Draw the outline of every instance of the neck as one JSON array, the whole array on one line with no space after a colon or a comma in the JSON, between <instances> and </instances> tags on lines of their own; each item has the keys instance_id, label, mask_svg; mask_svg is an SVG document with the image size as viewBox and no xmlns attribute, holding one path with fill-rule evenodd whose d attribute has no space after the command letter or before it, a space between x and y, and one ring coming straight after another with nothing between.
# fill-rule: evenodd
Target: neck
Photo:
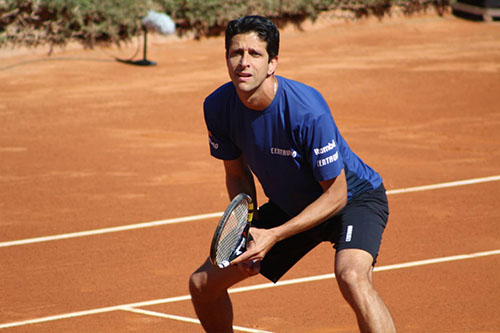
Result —
<instances>
[{"instance_id":1,"label":"neck","mask_svg":"<svg viewBox=\"0 0 500 333\"><path fill-rule=\"evenodd\" d=\"M239 97L242 102L247 108L260 111L266 109L272 102L274 98L277 91L278 85L277 80L274 75L270 75L256 90L250 92L244 93L246 92L237 91Z\"/></svg>"}]
</instances>

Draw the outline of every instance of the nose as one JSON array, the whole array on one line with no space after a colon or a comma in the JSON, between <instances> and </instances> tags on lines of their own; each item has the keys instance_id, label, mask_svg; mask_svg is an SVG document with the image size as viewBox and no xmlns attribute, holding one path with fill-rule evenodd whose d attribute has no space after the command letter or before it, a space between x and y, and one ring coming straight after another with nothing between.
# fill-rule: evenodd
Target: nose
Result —
<instances>
[{"instance_id":1,"label":"nose","mask_svg":"<svg viewBox=\"0 0 500 333\"><path fill-rule=\"evenodd\" d=\"M247 67L248 65L248 54L247 52L243 52L242 56L241 54L240 62L240 66L243 67Z\"/></svg>"}]
</instances>

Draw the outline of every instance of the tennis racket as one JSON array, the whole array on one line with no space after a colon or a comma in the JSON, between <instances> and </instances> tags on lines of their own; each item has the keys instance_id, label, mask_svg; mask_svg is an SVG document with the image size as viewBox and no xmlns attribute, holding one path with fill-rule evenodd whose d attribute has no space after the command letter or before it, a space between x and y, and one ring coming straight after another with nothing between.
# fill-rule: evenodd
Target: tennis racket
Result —
<instances>
[{"instance_id":1,"label":"tennis racket","mask_svg":"<svg viewBox=\"0 0 500 333\"><path fill-rule=\"evenodd\" d=\"M250 239L250 235L249 230L253 216L253 203L251 197L243 193L239 193L229 204L219 222L214 233L210 250L210 261L215 265L221 268L229 266L231 261L246 251L247 244Z\"/></svg>"}]
</instances>

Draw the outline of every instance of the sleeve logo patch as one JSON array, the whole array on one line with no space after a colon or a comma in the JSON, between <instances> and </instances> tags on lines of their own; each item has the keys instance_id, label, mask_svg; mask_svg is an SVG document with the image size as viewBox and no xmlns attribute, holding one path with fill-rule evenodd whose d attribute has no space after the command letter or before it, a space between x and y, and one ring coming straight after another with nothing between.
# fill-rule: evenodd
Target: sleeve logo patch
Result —
<instances>
[{"instance_id":1,"label":"sleeve logo patch","mask_svg":"<svg viewBox=\"0 0 500 333\"><path fill-rule=\"evenodd\" d=\"M319 167L322 167L328 165L337 161L338 159L338 152L336 152L336 153L332 155L322 159L318 160L316 164L318 168Z\"/></svg>"},{"instance_id":2,"label":"sleeve logo patch","mask_svg":"<svg viewBox=\"0 0 500 333\"><path fill-rule=\"evenodd\" d=\"M328 152L332 150L336 147L336 144L334 140L333 140L330 142L325 146L318 148L316 148L312 151L314 151L315 155L320 155Z\"/></svg>"}]
</instances>

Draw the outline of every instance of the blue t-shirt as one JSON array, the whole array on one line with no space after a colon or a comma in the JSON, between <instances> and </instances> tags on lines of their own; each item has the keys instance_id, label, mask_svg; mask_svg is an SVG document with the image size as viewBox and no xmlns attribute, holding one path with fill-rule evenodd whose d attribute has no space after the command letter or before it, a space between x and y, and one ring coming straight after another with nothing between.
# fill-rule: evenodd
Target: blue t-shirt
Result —
<instances>
[{"instance_id":1,"label":"blue t-shirt","mask_svg":"<svg viewBox=\"0 0 500 333\"><path fill-rule=\"evenodd\" d=\"M204 115L209 134L210 153L215 157L224 160L232 160L244 155L249 166L260 182L267 197L291 216L295 216L322 194L322 189L319 182L337 177L344 168L348 190L348 200L366 191L376 189L382 182L380 175L367 165L351 150L341 135L332 117L329 107L320 93L313 88L298 82L278 76L278 88L274 99L266 109L258 111L247 108L240 100L233 84L229 82L219 88L206 98L204 105Z\"/></svg>"}]
</instances>

